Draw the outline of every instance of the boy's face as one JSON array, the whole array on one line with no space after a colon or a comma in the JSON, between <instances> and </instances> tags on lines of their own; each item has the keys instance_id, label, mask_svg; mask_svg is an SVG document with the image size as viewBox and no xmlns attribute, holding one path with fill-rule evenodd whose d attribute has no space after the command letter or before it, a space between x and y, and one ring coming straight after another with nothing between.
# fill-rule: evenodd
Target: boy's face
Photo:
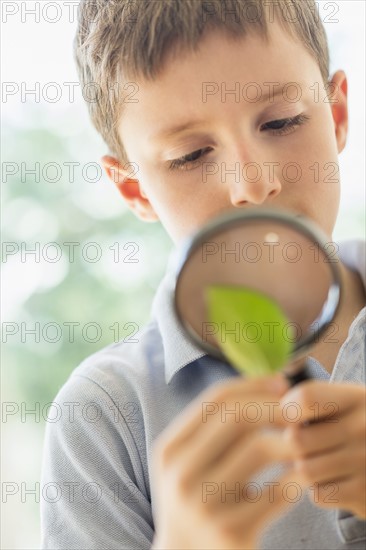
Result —
<instances>
[{"instance_id":1,"label":"boy's face","mask_svg":"<svg viewBox=\"0 0 366 550\"><path fill-rule=\"evenodd\" d=\"M115 182L130 208L140 217L148 221L160 220L175 243L199 228L212 217L224 211L240 208L244 210L260 205L285 208L312 218L331 239L339 205L340 191L337 157L345 145L347 130L347 83L343 70L334 74L329 90L333 102L327 99L319 67L304 47L272 24L269 46L255 33L236 42L218 32L211 32L202 40L198 52L179 54L168 59L161 76L152 83L138 82L137 103L125 103L119 130L128 158L138 166L138 171L133 177L120 166L117 172L112 169L116 160L107 156L102 159L108 174ZM172 161L187 155L189 163L170 167ZM295 118L294 126L275 121ZM186 126L184 130L173 132L174 127ZM260 102L270 91L272 96Z\"/></svg>"}]
</instances>

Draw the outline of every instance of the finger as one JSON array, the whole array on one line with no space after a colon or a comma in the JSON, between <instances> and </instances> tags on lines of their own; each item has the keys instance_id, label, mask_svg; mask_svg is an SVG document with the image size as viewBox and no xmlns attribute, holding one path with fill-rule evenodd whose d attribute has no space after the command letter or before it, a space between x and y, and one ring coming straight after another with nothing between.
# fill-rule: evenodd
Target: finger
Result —
<instances>
[{"instance_id":1,"label":"finger","mask_svg":"<svg viewBox=\"0 0 366 550\"><path fill-rule=\"evenodd\" d=\"M202 420L202 429L197 430L191 437L187 451L186 460L190 467L192 477L198 477L209 469L215 463L221 459L223 454L229 453L229 448L239 441L242 447L245 439L253 433L266 427L278 428L281 424L279 400L275 401L272 394L254 394L247 403L240 402L241 396L237 396L235 401L219 403L217 409L216 414ZM180 452L181 456L185 451L182 446Z\"/></svg>"},{"instance_id":2,"label":"finger","mask_svg":"<svg viewBox=\"0 0 366 550\"><path fill-rule=\"evenodd\" d=\"M366 480L364 478L349 477L335 482L315 483L308 489L308 494L313 503L322 508L330 509L339 508L348 510L357 515L362 519L366 519L366 500L364 490Z\"/></svg>"},{"instance_id":3,"label":"finger","mask_svg":"<svg viewBox=\"0 0 366 550\"><path fill-rule=\"evenodd\" d=\"M365 460L365 453L361 446L353 448L343 447L338 450L307 458L299 459L294 462L294 468L299 474L303 476L304 480L309 483L319 483L336 482L348 477L359 477L364 470ZM349 459L352 455L352 460Z\"/></svg>"},{"instance_id":4,"label":"finger","mask_svg":"<svg viewBox=\"0 0 366 550\"><path fill-rule=\"evenodd\" d=\"M238 440L234 446L230 447L222 460L204 473L204 478L191 480L191 485L199 490L202 485L202 493L208 508L215 508L223 502L223 496L229 506L242 500L244 493L256 488L258 484L250 481L254 474L271 462L276 461L289 461L291 457L291 446L284 444L282 436L272 433L262 433L258 432L249 438Z\"/></svg>"},{"instance_id":5,"label":"finger","mask_svg":"<svg viewBox=\"0 0 366 550\"><path fill-rule=\"evenodd\" d=\"M253 401L253 396L260 392L267 392L266 397L267 401L272 401L277 397L281 397L289 387L288 383L282 375L275 376L255 378L247 380L240 376L225 382L212 386L197 396L174 420L160 435L156 447L164 448L164 452L167 459L173 455L180 453L180 448L202 427L203 419L207 418L218 412L221 414L222 409L230 402L234 402L244 403L247 401Z\"/></svg>"},{"instance_id":6,"label":"finger","mask_svg":"<svg viewBox=\"0 0 366 550\"><path fill-rule=\"evenodd\" d=\"M290 423L302 422L306 420L318 421L321 420L329 422L335 421L341 416L358 407L365 406L366 392L364 387L357 384L345 383L331 384L327 382L316 380L310 380L302 383L289 390L282 399L281 402L284 412L284 417L289 416L288 411L297 409L298 414L296 419L291 418L287 418Z\"/></svg>"},{"instance_id":7,"label":"finger","mask_svg":"<svg viewBox=\"0 0 366 550\"><path fill-rule=\"evenodd\" d=\"M289 440L293 447L295 455L299 457L305 457L331 450L343 446L354 444L355 441L364 441L366 424L365 413L361 411L361 419L358 410L352 409L333 422L321 421L315 423L305 424L296 424L288 426L283 433L284 439Z\"/></svg>"},{"instance_id":8,"label":"finger","mask_svg":"<svg viewBox=\"0 0 366 550\"><path fill-rule=\"evenodd\" d=\"M250 500L244 500L235 506L217 511L217 521L223 530L229 532L234 530L243 537L245 534L256 533L260 529L265 527L277 517L288 509L291 504L296 504L306 490L302 480L294 471L290 471L269 484L254 498ZM292 488L297 487L297 496L293 497L288 490L289 484Z\"/></svg>"},{"instance_id":9,"label":"finger","mask_svg":"<svg viewBox=\"0 0 366 550\"><path fill-rule=\"evenodd\" d=\"M330 424L320 422L306 425L300 425L290 426L285 429L283 433L284 440L288 441L293 448L294 456L299 458L306 457L341 447L346 445L345 436L345 432L339 429L338 425Z\"/></svg>"}]
</instances>

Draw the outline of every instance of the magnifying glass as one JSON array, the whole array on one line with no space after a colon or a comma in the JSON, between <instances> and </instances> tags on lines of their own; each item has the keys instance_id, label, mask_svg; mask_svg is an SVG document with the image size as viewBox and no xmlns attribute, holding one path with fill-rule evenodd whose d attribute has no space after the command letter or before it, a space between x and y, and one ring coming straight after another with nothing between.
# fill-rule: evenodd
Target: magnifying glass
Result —
<instances>
[{"instance_id":1,"label":"magnifying glass","mask_svg":"<svg viewBox=\"0 0 366 550\"><path fill-rule=\"evenodd\" d=\"M258 344L258 333L264 341L261 353L267 353L269 359L278 342L290 341L291 345L281 367L292 385L311 378L305 357L329 326L334 318L339 306L341 293L341 278L333 243L328 242L325 234L311 220L284 210L259 207L246 211L234 211L225 213L212 220L195 234L184 241L177 255L174 306L177 317L188 338L210 355L232 364L227 345L231 337L231 343L238 346L246 338L251 345ZM215 318L215 304L212 297L219 300ZM226 318L220 319L220 311L225 312ZM276 315L280 316L282 323L278 322ZM252 374L256 366L251 364Z\"/></svg>"}]
</instances>

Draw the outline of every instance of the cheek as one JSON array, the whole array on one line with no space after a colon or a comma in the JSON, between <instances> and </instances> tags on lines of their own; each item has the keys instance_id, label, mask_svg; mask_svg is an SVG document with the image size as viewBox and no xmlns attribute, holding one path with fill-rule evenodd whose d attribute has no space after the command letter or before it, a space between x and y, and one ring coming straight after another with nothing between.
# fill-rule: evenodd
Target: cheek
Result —
<instances>
[{"instance_id":1,"label":"cheek","mask_svg":"<svg viewBox=\"0 0 366 550\"><path fill-rule=\"evenodd\" d=\"M307 144L305 153L307 157L308 166L316 165L316 169L319 164L320 181L328 182L331 170L330 165L336 166L338 159L338 149L334 123L331 111L329 104L322 104L319 108L315 110L313 117L314 121L311 126L311 130L307 136Z\"/></svg>"},{"instance_id":2,"label":"cheek","mask_svg":"<svg viewBox=\"0 0 366 550\"><path fill-rule=\"evenodd\" d=\"M318 128L314 134L312 142L310 144L304 160L304 183L310 186L314 199L316 199L314 206L328 220L335 219L338 209L340 194L340 175L337 146L333 123L331 117L322 117L323 128Z\"/></svg>"},{"instance_id":3,"label":"cheek","mask_svg":"<svg viewBox=\"0 0 366 550\"><path fill-rule=\"evenodd\" d=\"M170 175L162 175L160 171L148 170L141 170L141 178L145 185L146 193L151 203L163 226L174 242L176 243L189 232L198 211L197 200L191 204L192 194L183 184L179 185L174 174ZM195 204L196 209L192 208ZM147 171L149 176L147 178Z\"/></svg>"},{"instance_id":4,"label":"cheek","mask_svg":"<svg viewBox=\"0 0 366 550\"><path fill-rule=\"evenodd\" d=\"M312 123L301 132L301 138L289 144L289 148L284 147L281 153L281 159L278 159L284 168L280 171L279 176L285 185L288 180L290 183L298 177L303 187L303 192L309 192L315 196L323 197L327 196L332 203L332 195L335 201L338 201L340 181L337 144L333 121L329 107L325 105L312 113Z\"/></svg>"},{"instance_id":5,"label":"cheek","mask_svg":"<svg viewBox=\"0 0 366 550\"><path fill-rule=\"evenodd\" d=\"M281 152L279 160L280 164L280 168L279 175L286 184L287 179L290 181L298 176L303 182L307 182L309 185L323 183L336 183L339 181L338 158L336 142L333 136L328 134L326 136L321 132L313 137L303 139L295 146L291 145L286 153L286 148Z\"/></svg>"}]
</instances>

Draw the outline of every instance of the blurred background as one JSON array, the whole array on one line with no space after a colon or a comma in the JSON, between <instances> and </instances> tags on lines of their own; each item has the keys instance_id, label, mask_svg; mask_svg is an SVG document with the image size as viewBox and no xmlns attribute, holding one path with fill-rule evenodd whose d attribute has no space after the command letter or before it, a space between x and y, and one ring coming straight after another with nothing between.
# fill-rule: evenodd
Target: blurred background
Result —
<instances>
[{"instance_id":1,"label":"blurred background","mask_svg":"<svg viewBox=\"0 0 366 550\"><path fill-rule=\"evenodd\" d=\"M76 2L27 2L2 2L2 201L2 430L2 532L1 547L9 550L38 548L40 543L39 525L40 473L45 420L50 403L71 372L84 358L111 343L125 338L148 321L152 299L165 270L172 243L159 223L144 224L129 211L117 191L101 170L100 159L107 149L92 126L80 91L72 54L72 42L76 27ZM317 3L329 40L331 56L331 72L342 68L348 76L349 111L350 121L347 147L340 157L342 189L341 208L334 236L334 240L365 236L365 2L349 0Z\"/></svg>"}]
</instances>

